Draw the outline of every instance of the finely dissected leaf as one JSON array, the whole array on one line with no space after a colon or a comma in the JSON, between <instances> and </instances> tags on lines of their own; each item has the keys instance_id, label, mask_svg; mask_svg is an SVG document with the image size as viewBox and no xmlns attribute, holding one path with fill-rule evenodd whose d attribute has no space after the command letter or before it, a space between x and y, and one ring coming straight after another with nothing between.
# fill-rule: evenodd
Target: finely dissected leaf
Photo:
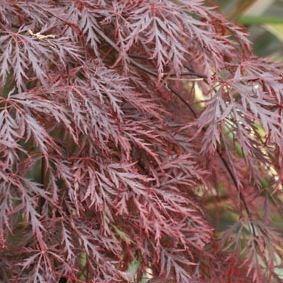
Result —
<instances>
[{"instance_id":1,"label":"finely dissected leaf","mask_svg":"<svg viewBox=\"0 0 283 283\"><path fill-rule=\"evenodd\" d=\"M129 1L107 0L18 1L2 0L0 7L0 263L0 282L94 282L98 283L139 282L145 273L150 273L153 282L201 283L252 282L280 282L279 273L283 258L282 247L282 235L275 230L283 225L278 219L282 213L282 156L283 152L282 99L283 90L282 67L267 59L255 57L245 31L227 20L214 8L207 6L203 0L133 0ZM203 94L196 96L196 89Z\"/></svg>"},{"instance_id":2,"label":"finely dissected leaf","mask_svg":"<svg viewBox=\"0 0 283 283\"><path fill-rule=\"evenodd\" d=\"M42 84L46 84L46 68L48 68L48 63L55 62L55 61L63 63L61 67L62 68L66 62L68 54L72 58L78 60L80 57L79 50L75 45L71 45L68 43L68 39L64 38L57 39L52 37L41 38L40 36L34 36L32 32L21 27L18 32L4 31L0 36L0 40L2 52L3 52L1 56L2 81L5 81L7 74L12 71L15 78L17 89L26 89L24 80L31 78L32 73L28 72L31 68Z\"/></svg>"}]
</instances>

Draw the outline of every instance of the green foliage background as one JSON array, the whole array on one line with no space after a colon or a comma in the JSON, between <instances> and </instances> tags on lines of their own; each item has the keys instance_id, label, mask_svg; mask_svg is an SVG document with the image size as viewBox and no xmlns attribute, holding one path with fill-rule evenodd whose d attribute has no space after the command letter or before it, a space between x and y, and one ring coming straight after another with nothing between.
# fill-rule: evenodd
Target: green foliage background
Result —
<instances>
[{"instance_id":1,"label":"green foliage background","mask_svg":"<svg viewBox=\"0 0 283 283\"><path fill-rule=\"evenodd\" d=\"M248 27L250 35L250 38L254 45L254 50L257 55L262 56L271 56L276 60L283 61L283 0L217 0L218 3L226 16L240 24Z\"/></svg>"}]
</instances>

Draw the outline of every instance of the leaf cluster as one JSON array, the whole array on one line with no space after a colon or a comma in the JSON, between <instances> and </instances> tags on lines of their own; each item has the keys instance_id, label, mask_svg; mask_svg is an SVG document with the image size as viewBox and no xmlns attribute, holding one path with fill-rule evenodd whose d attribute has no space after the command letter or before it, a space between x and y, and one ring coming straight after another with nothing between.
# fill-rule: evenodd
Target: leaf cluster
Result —
<instances>
[{"instance_id":1,"label":"leaf cluster","mask_svg":"<svg viewBox=\"0 0 283 283\"><path fill-rule=\"evenodd\" d=\"M280 282L279 269L282 263L282 234L273 219L282 212L282 159L283 141L282 110L283 86L282 67L268 60L253 56L247 34L201 0L184 1L144 0L96 0L22 1L2 0L0 8L0 251L0 279L4 282L61 282L143 282L147 276L154 282L201 282L238 282ZM221 227L224 217L228 218L232 225Z\"/></svg>"}]
</instances>

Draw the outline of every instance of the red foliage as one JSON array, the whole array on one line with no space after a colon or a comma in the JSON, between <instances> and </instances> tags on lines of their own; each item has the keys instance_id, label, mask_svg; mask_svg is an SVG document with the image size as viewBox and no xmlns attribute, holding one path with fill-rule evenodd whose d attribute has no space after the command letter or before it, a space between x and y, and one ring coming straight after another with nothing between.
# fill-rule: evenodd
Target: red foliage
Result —
<instances>
[{"instance_id":1,"label":"red foliage","mask_svg":"<svg viewBox=\"0 0 283 283\"><path fill-rule=\"evenodd\" d=\"M246 34L238 27L229 22L213 8L205 6L202 0L131 0L127 1L111 0L40 0L24 1L2 0L0 7L0 76L1 80L0 113L0 278L2 282L57 282L64 280L71 282L138 282L149 268L154 278L152 282L171 280L178 283L195 282L281 282L275 268L281 264L282 253L282 235L275 231L271 216L278 211L282 213L281 190L283 135L282 110L283 83L282 68L266 59L257 58L252 53ZM220 213L231 213L235 218L230 227L218 228L219 206L223 209ZM197 84L206 99L197 107L194 89ZM134 275L130 267L135 262L139 262ZM221 199L228 204L221 206Z\"/></svg>"}]
</instances>

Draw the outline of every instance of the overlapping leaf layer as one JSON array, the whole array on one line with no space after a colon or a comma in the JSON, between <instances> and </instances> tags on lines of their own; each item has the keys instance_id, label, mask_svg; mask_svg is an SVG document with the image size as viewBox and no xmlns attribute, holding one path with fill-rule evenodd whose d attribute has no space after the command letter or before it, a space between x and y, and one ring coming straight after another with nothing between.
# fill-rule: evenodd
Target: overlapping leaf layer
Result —
<instances>
[{"instance_id":1,"label":"overlapping leaf layer","mask_svg":"<svg viewBox=\"0 0 283 283\"><path fill-rule=\"evenodd\" d=\"M271 217L277 211L282 211L281 191L283 138L282 107L283 85L282 68L266 59L256 58L252 53L246 34L201 0L131 0L127 1L111 0L40 0L24 1L2 0L0 6L0 157L0 280L4 282L93 282L97 283L128 282L144 282L146 276L153 277L152 282L233 282L275 282L281 282L276 268L281 265L282 251L281 235L276 232ZM220 229L217 221L221 199L226 203L224 212L233 216L232 226ZM133 262L138 263L133 273Z\"/></svg>"}]
</instances>

